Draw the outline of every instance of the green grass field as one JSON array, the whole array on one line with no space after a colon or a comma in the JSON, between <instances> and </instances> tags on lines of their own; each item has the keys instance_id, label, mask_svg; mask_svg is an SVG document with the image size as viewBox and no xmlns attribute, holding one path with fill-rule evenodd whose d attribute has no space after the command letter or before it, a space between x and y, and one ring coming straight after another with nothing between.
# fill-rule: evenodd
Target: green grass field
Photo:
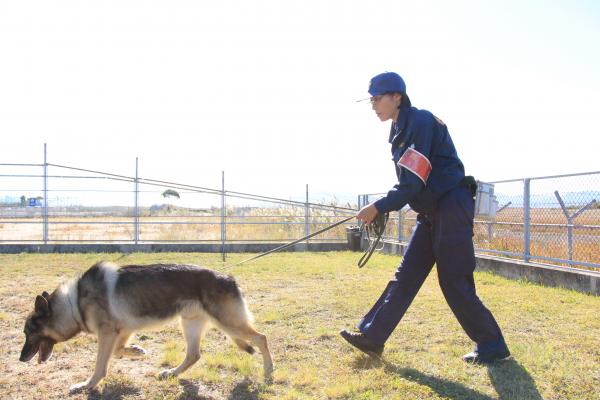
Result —
<instances>
[{"instance_id":1,"label":"green grass field","mask_svg":"<svg viewBox=\"0 0 600 400\"><path fill-rule=\"evenodd\" d=\"M278 253L232 269L225 267L219 254L177 253L133 254L40 254L0 255L1 274L0 289L0 399L85 398L130 399L533 399L600 399L600 298L565 290L512 281L486 273L476 273L478 293L500 324L513 354L513 359L491 366L465 365L459 357L474 347L455 320L438 287L435 271L431 274L406 315L386 345L382 361L374 361L349 347L338 335L340 329L351 328L370 307L392 276L399 257L375 254L365 269L356 268L359 253L333 252L329 253ZM217 330L211 330L202 343L202 359L178 379L157 380L158 371L182 361L184 343L175 321L158 331L144 331L137 334L132 342L145 347L150 353L142 360L114 359L109 374L98 392L69 395L67 387L90 376L95 361L96 343L94 336L81 335L68 342L56 345L53 357L47 364L22 363L17 360L25 337L22 333L24 318L33 306L34 296L44 290L53 290L59 283L75 276L103 258L121 264L167 262L194 263L233 274L242 288L254 315L256 328L268 336L275 363L273 384L263 383L261 356L244 354L235 348ZM225 264L232 264L250 255L233 253Z\"/></svg>"}]
</instances>

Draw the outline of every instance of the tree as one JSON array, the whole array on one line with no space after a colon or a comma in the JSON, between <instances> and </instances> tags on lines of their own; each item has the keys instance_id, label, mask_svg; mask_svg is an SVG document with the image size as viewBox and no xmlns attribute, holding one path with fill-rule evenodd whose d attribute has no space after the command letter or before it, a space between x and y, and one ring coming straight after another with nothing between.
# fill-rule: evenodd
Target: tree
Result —
<instances>
[{"instance_id":1,"label":"tree","mask_svg":"<svg viewBox=\"0 0 600 400\"><path fill-rule=\"evenodd\" d=\"M20 198L20 206L22 207L26 207L27 203L27 199L26 196L22 195Z\"/></svg>"},{"instance_id":2,"label":"tree","mask_svg":"<svg viewBox=\"0 0 600 400\"><path fill-rule=\"evenodd\" d=\"M180 196L178 192L174 190L170 189L163 191L162 196L165 198L171 197L175 197L179 200Z\"/></svg>"}]
</instances>

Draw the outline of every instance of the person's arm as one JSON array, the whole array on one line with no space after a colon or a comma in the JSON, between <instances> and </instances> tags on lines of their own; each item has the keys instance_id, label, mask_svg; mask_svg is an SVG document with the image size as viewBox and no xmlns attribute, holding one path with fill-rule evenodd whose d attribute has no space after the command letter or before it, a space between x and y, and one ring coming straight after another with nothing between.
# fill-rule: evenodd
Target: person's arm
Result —
<instances>
[{"instance_id":1,"label":"person's arm","mask_svg":"<svg viewBox=\"0 0 600 400\"><path fill-rule=\"evenodd\" d=\"M392 211L399 210L404 206L425 187L431 168L430 158L434 132L436 127L433 115L427 112L421 112L414 122L414 131L405 151L398 163L400 170L399 184L395 185L387 194L386 196L376 201L373 205L379 213L384 213Z\"/></svg>"},{"instance_id":2,"label":"person's arm","mask_svg":"<svg viewBox=\"0 0 600 400\"><path fill-rule=\"evenodd\" d=\"M402 170L401 177L402 183L396 185L388 192L386 196L379 199L373 203L374 206L379 213L387 213L387 212L399 210L407 204L411 199L414 196L420 192L424 186L420 180L406 177L406 173Z\"/></svg>"}]
</instances>

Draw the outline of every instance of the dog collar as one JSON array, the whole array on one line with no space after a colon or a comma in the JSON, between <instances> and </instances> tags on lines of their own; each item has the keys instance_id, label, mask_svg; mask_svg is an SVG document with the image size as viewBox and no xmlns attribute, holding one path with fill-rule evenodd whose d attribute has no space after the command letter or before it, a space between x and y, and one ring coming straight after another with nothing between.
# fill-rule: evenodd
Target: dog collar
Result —
<instances>
[{"instance_id":1,"label":"dog collar","mask_svg":"<svg viewBox=\"0 0 600 400\"><path fill-rule=\"evenodd\" d=\"M69 294L67 297L71 307L71 312L74 319L80 327L84 331L89 333L90 331L85 322L85 318L84 314L81 309L79 303L79 282L76 285L76 291L75 295L76 303L76 308L73 304L71 300L71 296Z\"/></svg>"}]
</instances>

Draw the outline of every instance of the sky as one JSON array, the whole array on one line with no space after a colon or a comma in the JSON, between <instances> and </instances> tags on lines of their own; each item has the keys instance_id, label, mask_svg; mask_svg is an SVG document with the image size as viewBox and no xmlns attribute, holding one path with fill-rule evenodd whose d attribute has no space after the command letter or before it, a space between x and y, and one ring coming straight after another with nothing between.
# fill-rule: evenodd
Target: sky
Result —
<instances>
[{"instance_id":1,"label":"sky","mask_svg":"<svg viewBox=\"0 0 600 400\"><path fill-rule=\"evenodd\" d=\"M390 122L380 123L368 103L355 100L366 97L369 79L382 71L396 71L404 78L413 106L429 110L446 123L468 174L487 181L600 170L598 161L600 108L600 1L309 1L153 1L143 0L87 1L0 1L0 163L42 163L45 142L50 163L134 176L136 156L141 177L219 188L222 170L229 190L287 198L303 198L307 183L314 196L384 192L397 183L387 141Z\"/></svg>"}]
</instances>

